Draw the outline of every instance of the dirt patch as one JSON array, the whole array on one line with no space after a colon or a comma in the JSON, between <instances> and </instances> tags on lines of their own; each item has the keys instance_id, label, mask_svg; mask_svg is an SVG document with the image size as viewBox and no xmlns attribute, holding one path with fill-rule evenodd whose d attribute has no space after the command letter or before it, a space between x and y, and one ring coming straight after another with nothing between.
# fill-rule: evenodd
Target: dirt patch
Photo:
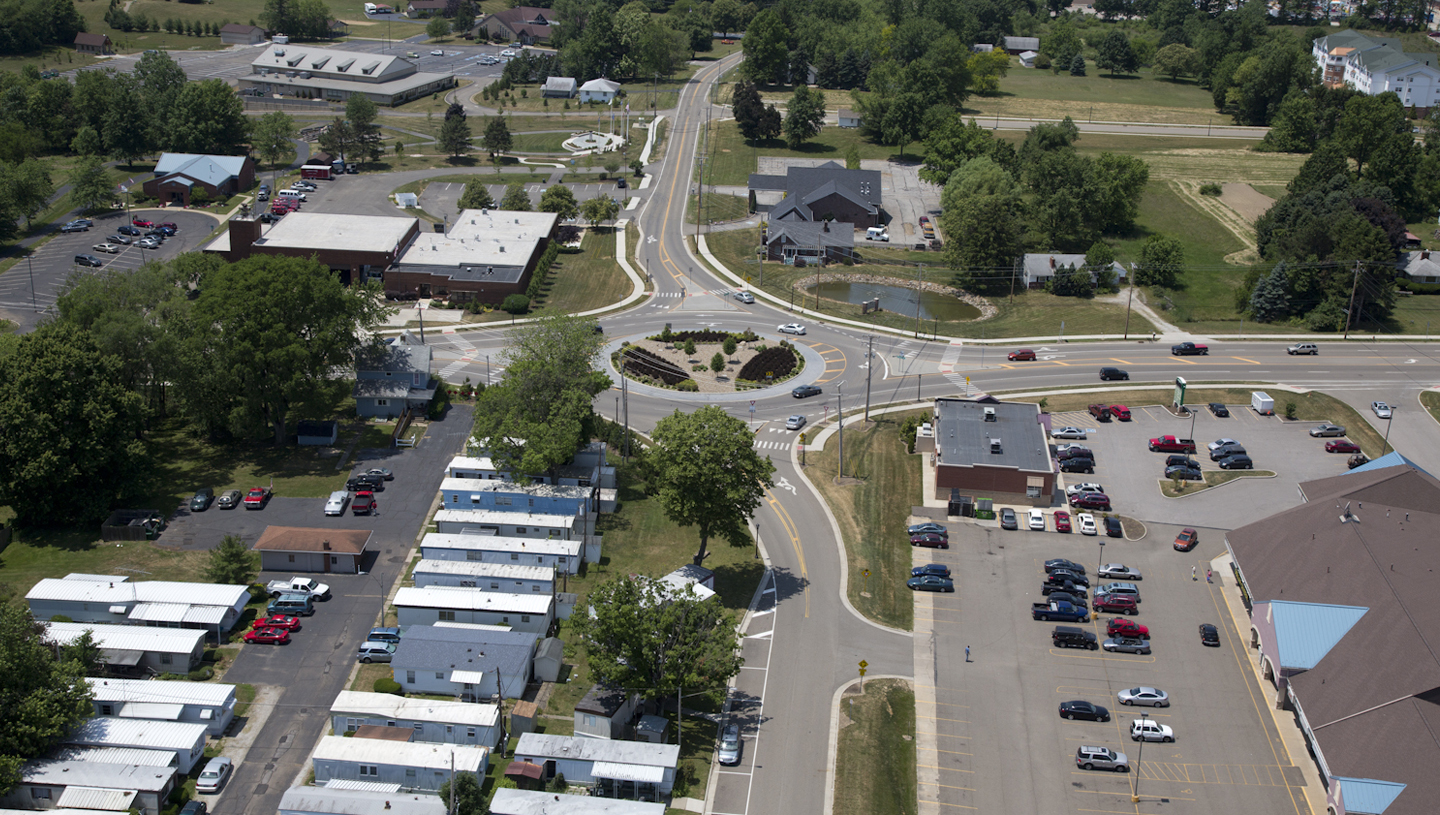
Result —
<instances>
[{"instance_id":1,"label":"dirt patch","mask_svg":"<svg viewBox=\"0 0 1440 815\"><path fill-rule=\"evenodd\" d=\"M1247 183L1225 183L1222 187L1221 202L1227 205L1248 222L1252 224L1274 204L1274 199L1260 193Z\"/></svg>"},{"instance_id":2,"label":"dirt patch","mask_svg":"<svg viewBox=\"0 0 1440 815\"><path fill-rule=\"evenodd\" d=\"M1246 248L1230 254L1225 257L1227 263L1238 265L1258 262L1259 258L1252 220L1245 219L1240 212L1228 206L1225 201L1199 194L1200 182L1168 180L1167 183L1182 197L1204 213L1211 216L1240 240ZM1237 184L1227 184L1226 186L1248 186ZM1265 197L1255 193L1260 199Z\"/></svg>"}]
</instances>

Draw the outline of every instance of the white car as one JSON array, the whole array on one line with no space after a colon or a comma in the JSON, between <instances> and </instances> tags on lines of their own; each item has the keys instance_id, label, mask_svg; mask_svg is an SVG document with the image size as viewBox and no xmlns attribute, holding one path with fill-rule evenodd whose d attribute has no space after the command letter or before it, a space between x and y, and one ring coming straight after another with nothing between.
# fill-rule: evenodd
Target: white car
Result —
<instances>
[{"instance_id":1,"label":"white car","mask_svg":"<svg viewBox=\"0 0 1440 815\"><path fill-rule=\"evenodd\" d=\"M1029 528L1034 531L1046 531L1046 522L1044 514L1040 509L1033 508L1028 511L1028 520Z\"/></svg>"},{"instance_id":2,"label":"white car","mask_svg":"<svg viewBox=\"0 0 1440 815\"><path fill-rule=\"evenodd\" d=\"M806 335L806 329L803 325L795 323L780 325L777 330L781 333L784 333L798 335Z\"/></svg>"},{"instance_id":3,"label":"white car","mask_svg":"<svg viewBox=\"0 0 1440 815\"><path fill-rule=\"evenodd\" d=\"M1098 532L1094 516L1088 513L1082 513L1077 516L1077 521L1080 532L1084 535L1096 536Z\"/></svg>"},{"instance_id":4,"label":"white car","mask_svg":"<svg viewBox=\"0 0 1440 815\"><path fill-rule=\"evenodd\" d=\"M440 49L430 51L430 56L444 56L444 51Z\"/></svg>"},{"instance_id":5,"label":"white car","mask_svg":"<svg viewBox=\"0 0 1440 815\"><path fill-rule=\"evenodd\" d=\"M234 769L232 759L225 757L215 757L208 761L196 782L196 792L212 794L217 792Z\"/></svg>"},{"instance_id":6,"label":"white car","mask_svg":"<svg viewBox=\"0 0 1440 815\"><path fill-rule=\"evenodd\" d=\"M501 56L506 57L516 57L516 52L511 49L506 49L501 52Z\"/></svg>"},{"instance_id":7,"label":"white car","mask_svg":"<svg viewBox=\"0 0 1440 815\"><path fill-rule=\"evenodd\" d=\"M1067 495L1071 496L1086 492L1103 494L1105 491L1102 484L1092 482L1083 482L1078 484L1072 485L1067 488Z\"/></svg>"},{"instance_id":8,"label":"white car","mask_svg":"<svg viewBox=\"0 0 1440 815\"><path fill-rule=\"evenodd\" d=\"M803 415L796 414L789 417L786 422L786 430L798 430L804 427L807 420Z\"/></svg>"},{"instance_id":9,"label":"white car","mask_svg":"<svg viewBox=\"0 0 1440 815\"><path fill-rule=\"evenodd\" d=\"M1123 690L1117 693L1117 700L1124 705L1143 705L1155 707L1169 707L1170 701L1167 692L1152 687L1142 686Z\"/></svg>"},{"instance_id":10,"label":"white car","mask_svg":"<svg viewBox=\"0 0 1440 815\"><path fill-rule=\"evenodd\" d=\"M1392 410L1387 403L1380 401L1372 402L1372 409L1378 418L1390 419L1392 415Z\"/></svg>"},{"instance_id":11,"label":"white car","mask_svg":"<svg viewBox=\"0 0 1440 815\"><path fill-rule=\"evenodd\" d=\"M745 304L753 304L755 301L754 295L747 291L739 291L734 294L734 299Z\"/></svg>"},{"instance_id":12,"label":"white car","mask_svg":"<svg viewBox=\"0 0 1440 815\"><path fill-rule=\"evenodd\" d=\"M1097 571L1098 577L1113 578L1118 578L1124 580L1142 580L1142 575L1136 570L1122 564L1113 563L1104 565Z\"/></svg>"},{"instance_id":13,"label":"white car","mask_svg":"<svg viewBox=\"0 0 1440 815\"><path fill-rule=\"evenodd\" d=\"M1144 741L1174 742L1173 728L1148 719L1136 719L1131 721L1130 736L1134 741Z\"/></svg>"},{"instance_id":14,"label":"white car","mask_svg":"<svg viewBox=\"0 0 1440 815\"><path fill-rule=\"evenodd\" d=\"M1241 444L1237 441L1229 438L1221 438L1207 445L1208 450L1213 451L1225 445L1232 444Z\"/></svg>"},{"instance_id":15,"label":"white car","mask_svg":"<svg viewBox=\"0 0 1440 815\"><path fill-rule=\"evenodd\" d=\"M332 492L325 506L325 515L330 516L343 516L350 501L350 492L343 490Z\"/></svg>"},{"instance_id":16,"label":"white car","mask_svg":"<svg viewBox=\"0 0 1440 815\"><path fill-rule=\"evenodd\" d=\"M1086 439L1086 434L1084 430L1077 428L1068 426L1059 428L1053 429L1050 434L1052 438L1063 439L1075 439L1082 440Z\"/></svg>"}]
</instances>

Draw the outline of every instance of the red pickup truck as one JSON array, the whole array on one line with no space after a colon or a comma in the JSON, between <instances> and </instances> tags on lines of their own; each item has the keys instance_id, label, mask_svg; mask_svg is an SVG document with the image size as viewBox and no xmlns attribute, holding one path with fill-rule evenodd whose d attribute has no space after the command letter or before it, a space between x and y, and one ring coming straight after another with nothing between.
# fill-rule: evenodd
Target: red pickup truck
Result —
<instances>
[{"instance_id":1,"label":"red pickup truck","mask_svg":"<svg viewBox=\"0 0 1440 815\"><path fill-rule=\"evenodd\" d=\"M243 501L245 509L263 509L271 495L270 489L263 487L256 487L250 489Z\"/></svg>"},{"instance_id":2,"label":"red pickup truck","mask_svg":"<svg viewBox=\"0 0 1440 815\"><path fill-rule=\"evenodd\" d=\"M1196 443L1191 439L1180 439L1172 435L1167 435L1149 439L1149 450L1153 452L1188 453L1196 453Z\"/></svg>"},{"instance_id":3,"label":"red pickup truck","mask_svg":"<svg viewBox=\"0 0 1440 815\"><path fill-rule=\"evenodd\" d=\"M1170 347L1172 355L1180 356L1189 355L1208 355L1208 346L1204 345L1198 345L1192 342L1187 341Z\"/></svg>"}]
</instances>

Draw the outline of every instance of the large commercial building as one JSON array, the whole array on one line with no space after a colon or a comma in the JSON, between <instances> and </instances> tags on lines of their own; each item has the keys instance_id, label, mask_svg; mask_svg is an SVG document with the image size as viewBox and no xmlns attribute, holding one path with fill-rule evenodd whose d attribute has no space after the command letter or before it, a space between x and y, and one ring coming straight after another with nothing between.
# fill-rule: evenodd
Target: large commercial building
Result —
<instances>
[{"instance_id":1,"label":"large commercial building","mask_svg":"<svg viewBox=\"0 0 1440 815\"><path fill-rule=\"evenodd\" d=\"M1030 403L1009 403L988 398L983 401L941 398L936 400L933 437L917 438L916 452L930 453L936 484L934 498L967 501L992 498L996 503L1011 503L1050 506L1055 484L1055 471L1038 405Z\"/></svg>"},{"instance_id":2,"label":"large commercial building","mask_svg":"<svg viewBox=\"0 0 1440 815\"><path fill-rule=\"evenodd\" d=\"M1312 44L1312 55L1322 73L1322 82L1331 87L1349 86L1369 96L1392 91L1406 107L1413 107L1419 116L1423 116L1440 101L1440 58L1433 52L1405 52L1400 39L1370 37L1351 30L1344 30L1315 39Z\"/></svg>"},{"instance_id":3,"label":"large commercial building","mask_svg":"<svg viewBox=\"0 0 1440 815\"><path fill-rule=\"evenodd\" d=\"M419 72L415 64L400 56L338 50L314 45L278 44L267 48L252 63L252 74L240 77L240 85L264 96L282 96L343 101L355 94L365 95L378 104L392 106L454 87L456 83L454 75Z\"/></svg>"}]
</instances>

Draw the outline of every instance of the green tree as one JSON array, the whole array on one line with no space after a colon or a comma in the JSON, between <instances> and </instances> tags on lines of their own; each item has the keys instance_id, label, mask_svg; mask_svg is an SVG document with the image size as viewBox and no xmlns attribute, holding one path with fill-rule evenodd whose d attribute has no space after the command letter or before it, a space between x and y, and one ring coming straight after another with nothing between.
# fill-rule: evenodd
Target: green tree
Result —
<instances>
[{"instance_id":1,"label":"green tree","mask_svg":"<svg viewBox=\"0 0 1440 815\"><path fill-rule=\"evenodd\" d=\"M78 161L68 176L68 181L71 186L70 200L77 208L87 211L97 210L109 206L117 199L105 168L100 158L92 155L84 157Z\"/></svg>"},{"instance_id":2,"label":"green tree","mask_svg":"<svg viewBox=\"0 0 1440 815\"><path fill-rule=\"evenodd\" d=\"M447 815L489 815L484 793L476 776L470 773L458 773L453 776L453 794L454 808L450 807L452 799L452 780L446 780L439 789L437 794L446 807Z\"/></svg>"},{"instance_id":3,"label":"green tree","mask_svg":"<svg viewBox=\"0 0 1440 815\"><path fill-rule=\"evenodd\" d=\"M573 193L569 188L561 184L556 184L549 187L542 193L539 205L539 211L556 213L562 221L574 218L578 213L578 206Z\"/></svg>"},{"instance_id":4,"label":"green tree","mask_svg":"<svg viewBox=\"0 0 1440 815\"><path fill-rule=\"evenodd\" d=\"M492 197L485 183L480 178L473 178L467 181L463 192L459 200L458 206L461 210L470 209L494 209L495 205Z\"/></svg>"},{"instance_id":5,"label":"green tree","mask_svg":"<svg viewBox=\"0 0 1440 815\"><path fill-rule=\"evenodd\" d=\"M355 151L362 161L376 161L383 152L381 131L377 121L378 107L374 101L364 94L357 93L349 96L346 102L346 119L349 123L355 140Z\"/></svg>"},{"instance_id":6,"label":"green tree","mask_svg":"<svg viewBox=\"0 0 1440 815\"><path fill-rule=\"evenodd\" d=\"M493 161L500 154L510 152L513 148L513 137L508 127L508 122L504 116L486 117L485 127L481 139L482 146L490 155Z\"/></svg>"},{"instance_id":7,"label":"green tree","mask_svg":"<svg viewBox=\"0 0 1440 815\"><path fill-rule=\"evenodd\" d=\"M528 313L530 306L530 300L526 295L518 293L512 293L504 298L501 306L502 310L513 315L518 315Z\"/></svg>"},{"instance_id":8,"label":"green tree","mask_svg":"<svg viewBox=\"0 0 1440 815\"><path fill-rule=\"evenodd\" d=\"M925 112L923 98L917 93L902 93L889 105L882 123L882 127L887 143L899 145L900 155L903 159L905 147L915 139L921 127ZM815 94L821 98L823 106L823 95Z\"/></svg>"},{"instance_id":9,"label":"green tree","mask_svg":"<svg viewBox=\"0 0 1440 815\"><path fill-rule=\"evenodd\" d=\"M168 145L172 151L203 154L234 155L243 153L249 137L249 123L240 97L221 79L208 79L186 84L180 92L170 118Z\"/></svg>"},{"instance_id":10,"label":"green tree","mask_svg":"<svg viewBox=\"0 0 1440 815\"><path fill-rule=\"evenodd\" d=\"M606 195L601 195L583 202L580 206L580 214L593 230L602 222L613 220L618 216L619 210L618 202Z\"/></svg>"},{"instance_id":11,"label":"green tree","mask_svg":"<svg viewBox=\"0 0 1440 815\"><path fill-rule=\"evenodd\" d=\"M1317 138L1317 121L1314 101L1302 91L1294 90L1280 104L1269 130L1261 142L1265 148L1276 151L1298 153L1310 153L1315 149Z\"/></svg>"},{"instance_id":12,"label":"green tree","mask_svg":"<svg viewBox=\"0 0 1440 815\"><path fill-rule=\"evenodd\" d=\"M1248 303L1250 313L1257 322L1272 322L1286 317L1289 313L1288 283L1284 262L1276 264L1269 274L1262 276L1257 282Z\"/></svg>"},{"instance_id":13,"label":"green tree","mask_svg":"<svg viewBox=\"0 0 1440 815\"><path fill-rule=\"evenodd\" d=\"M1087 251L1085 261L1086 267L1092 270L1110 267L1116 260L1113 249L1103 241L1096 241Z\"/></svg>"},{"instance_id":14,"label":"green tree","mask_svg":"<svg viewBox=\"0 0 1440 815\"><path fill-rule=\"evenodd\" d=\"M1184 272L1185 263L1183 246L1177 239L1161 234L1156 234L1149 237L1141 248L1139 263L1134 275L1136 284L1172 288L1176 286Z\"/></svg>"},{"instance_id":15,"label":"green tree","mask_svg":"<svg viewBox=\"0 0 1440 815\"><path fill-rule=\"evenodd\" d=\"M1010 64L1010 55L1000 48L992 51L973 54L967 61L967 66L971 79L971 85L977 93L989 95L998 92L1000 79L1007 75Z\"/></svg>"},{"instance_id":16,"label":"green tree","mask_svg":"<svg viewBox=\"0 0 1440 815\"><path fill-rule=\"evenodd\" d=\"M0 791L12 790L19 780L19 769L27 760L44 755L56 746L77 725L94 714L93 695L87 682L84 665L77 659L57 661L52 643L47 641L45 625L37 622L23 603L10 602L0 605L0 664L5 665L5 681L0 684L0 701L6 712L0 719Z\"/></svg>"},{"instance_id":17,"label":"green tree","mask_svg":"<svg viewBox=\"0 0 1440 815\"><path fill-rule=\"evenodd\" d=\"M817 91L812 91L807 85L801 84L796 87L789 103L783 126L788 146L793 150L798 149L803 143L819 134L823 125L825 112L823 94Z\"/></svg>"},{"instance_id":18,"label":"green tree","mask_svg":"<svg viewBox=\"0 0 1440 815\"><path fill-rule=\"evenodd\" d=\"M506 371L500 381L478 394L474 417L473 437L488 440L487 449L497 465L527 480L529 475L546 473L569 462L584 441L590 437L594 422L593 398L610 387L610 379L594 369L605 340L593 319L550 314L511 330L510 344L501 356Z\"/></svg>"},{"instance_id":19,"label":"green tree","mask_svg":"<svg viewBox=\"0 0 1440 815\"><path fill-rule=\"evenodd\" d=\"M506 185L506 190L499 205L499 209L503 210L528 212L532 210L530 200L522 182L513 181Z\"/></svg>"},{"instance_id":20,"label":"green tree","mask_svg":"<svg viewBox=\"0 0 1440 815\"><path fill-rule=\"evenodd\" d=\"M1021 187L1005 169L988 157L980 157L968 161L954 172L942 193L942 225L948 238L946 249L946 262L959 273L957 283L966 288L1000 290L1010 288L1014 262L1022 250Z\"/></svg>"},{"instance_id":21,"label":"green tree","mask_svg":"<svg viewBox=\"0 0 1440 815\"><path fill-rule=\"evenodd\" d=\"M738 344L736 340L733 336L727 336L722 343L722 347L723 353L727 356L733 356L736 352L738 348Z\"/></svg>"},{"instance_id":22,"label":"green tree","mask_svg":"<svg viewBox=\"0 0 1440 815\"><path fill-rule=\"evenodd\" d=\"M103 115L101 132L106 151L115 158L125 160L127 164L133 164L136 158L149 151L151 142L144 124L140 90L133 75L123 74L116 76L112 84L108 107Z\"/></svg>"},{"instance_id":23,"label":"green tree","mask_svg":"<svg viewBox=\"0 0 1440 815\"><path fill-rule=\"evenodd\" d=\"M991 154L995 143L994 136L973 119L967 124L962 116L957 114L947 118L937 127L931 130L924 141L925 151L924 165L919 172L921 179L938 186L944 186L954 171L971 159Z\"/></svg>"},{"instance_id":24,"label":"green tree","mask_svg":"<svg viewBox=\"0 0 1440 815\"><path fill-rule=\"evenodd\" d=\"M293 142L297 136L297 129L293 117L282 111L273 111L260 117L256 122L252 136L252 145L257 153L275 169L283 159L289 156L293 148Z\"/></svg>"},{"instance_id":25,"label":"green tree","mask_svg":"<svg viewBox=\"0 0 1440 815\"><path fill-rule=\"evenodd\" d=\"M715 0L711 6L711 17L714 28L727 37L730 32L741 30L744 13L739 0Z\"/></svg>"},{"instance_id":26,"label":"green tree","mask_svg":"<svg viewBox=\"0 0 1440 815\"><path fill-rule=\"evenodd\" d=\"M442 149L451 157L458 157L474 148L471 142L472 134L466 117L462 109L457 115L453 115L448 111L439 133L438 142Z\"/></svg>"},{"instance_id":27,"label":"green tree","mask_svg":"<svg viewBox=\"0 0 1440 815\"><path fill-rule=\"evenodd\" d=\"M655 446L648 452L653 481L668 519L683 527L696 526L701 543L694 562L702 566L710 539L718 537L738 546L750 542L745 520L759 507L766 489L773 486L774 465L760 456L753 446L753 436L744 422L727 414L721 407L710 405L689 414L675 413L658 421L651 436Z\"/></svg>"},{"instance_id":28,"label":"green tree","mask_svg":"<svg viewBox=\"0 0 1440 815\"><path fill-rule=\"evenodd\" d=\"M1077 53L1071 60L1069 66L1069 71L1072 76L1086 76L1086 63L1082 54Z\"/></svg>"},{"instance_id":29,"label":"green tree","mask_svg":"<svg viewBox=\"0 0 1440 815\"><path fill-rule=\"evenodd\" d=\"M1122 73L1127 74L1134 73L1138 66L1138 59L1128 37L1118 29L1111 29L1100 41L1097 47L1097 66L1103 70L1110 70L1112 76Z\"/></svg>"},{"instance_id":30,"label":"green tree","mask_svg":"<svg viewBox=\"0 0 1440 815\"><path fill-rule=\"evenodd\" d=\"M319 136L317 141L322 150L344 161L352 154L357 145L356 135L348 120L337 117ZM442 129L441 139L445 134Z\"/></svg>"},{"instance_id":31,"label":"green tree","mask_svg":"<svg viewBox=\"0 0 1440 815\"><path fill-rule=\"evenodd\" d=\"M744 58L740 68L743 75L754 82L764 84L776 82L787 66L789 50L788 45L788 35L784 24L775 10L766 8L754 17L747 28L742 43Z\"/></svg>"},{"instance_id":32,"label":"green tree","mask_svg":"<svg viewBox=\"0 0 1440 815\"><path fill-rule=\"evenodd\" d=\"M1115 233L1129 230L1138 214L1139 206L1149 179L1149 167L1143 160L1133 156L1105 152L1086 164L1085 188L1087 201L1085 222L1098 232Z\"/></svg>"},{"instance_id":33,"label":"green tree","mask_svg":"<svg viewBox=\"0 0 1440 815\"><path fill-rule=\"evenodd\" d=\"M47 206L50 197L55 193L55 187L50 176L47 164L33 158L28 158L15 168L9 178L9 196L15 208L26 220L27 229L33 227L32 218Z\"/></svg>"},{"instance_id":34,"label":"green tree","mask_svg":"<svg viewBox=\"0 0 1440 815\"><path fill-rule=\"evenodd\" d=\"M740 79L733 88L732 108L740 134L746 140L752 142L762 137L765 109L758 91L754 83L746 79Z\"/></svg>"},{"instance_id":35,"label":"green tree","mask_svg":"<svg viewBox=\"0 0 1440 815\"><path fill-rule=\"evenodd\" d=\"M248 585L255 580L259 569L258 556L243 539L235 535L225 535L217 548L210 551L203 577L207 582L225 585Z\"/></svg>"},{"instance_id":36,"label":"green tree","mask_svg":"<svg viewBox=\"0 0 1440 815\"><path fill-rule=\"evenodd\" d=\"M71 144L72 151L81 156L90 156L97 155L103 151L103 144L99 132L91 126L86 125L79 128L76 135Z\"/></svg>"},{"instance_id":37,"label":"green tree","mask_svg":"<svg viewBox=\"0 0 1440 815\"><path fill-rule=\"evenodd\" d=\"M1182 43L1172 43L1159 49L1153 59L1153 67L1156 73L1169 76L1172 82L1177 80L1181 76L1190 76L1198 73L1199 65L1199 53Z\"/></svg>"},{"instance_id":38,"label":"green tree","mask_svg":"<svg viewBox=\"0 0 1440 815\"><path fill-rule=\"evenodd\" d=\"M1074 57L1081 53L1083 45L1073 25L1068 21L1060 21L1052 28L1048 36L1041 38L1040 53L1050 56L1056 72L1068 68Z\"/></svg>"},{"instance_id":39,"label":"green tree","mask_svg":"<svg viewBox=\"0 0 1440 815\"><path fill-rule=\"evenodd\" d=\"M633 690L653 702L692 689L720 692L742 667L735 616L720 603L699 599L691 585L679 591L649 576L637 575L612 579L595 588L588 597L591 613L574 615L572 622L585 645L591 673L600 684Z\"/></svg>"},{"instance_id":40,"label":"green tree","mask_svg":"<svg viewBox=\"0 0 1440 815\"><path fill-rule=\"evenodd\" d=\"M442 16L437 14L429 20L424 31L431 40L438 40L447 37L451 32L451 25L449 21Z\"/></svg>"},{"instance_id":41,"label":"green tree","mask_svg":"<svg viewBox=\"0 0 1440 815\"><path fill-rule=\"evenodd\" d=\"M474 28L477 9L475 4L468 0L464 0L458 4L452 23L453 32L463 35L470 31Z\"/></svg>"},{"instance_id":42,"label":"green tree","mask_svg":"<svg viewBox=\"0 0 1440 815\"><path fill-rule=\"evenodd\" d=\"M156 50L142 53L136 64L134 75L140 82L143 121L147 127L150 144L163 147L172 145L172 122L180 95L190 81L181 66L166 51ZM77 91L80 79L83 73L77 79Z\"/></svg>"},{"instance_id":43,"label":"green tree","mask_svg":"<svg viewBox=\"0 0 1440 815\"><path fill-rule=\"evenodd\" d=\"M709 364L710 369L717 374L721 372L725 366L725 357L721 352L716 352L712 357Z\"/></svg>"},{"instance_id":44,"label":"green tree","mask_svg":"<svg viewBox=\"0 0 1440 815\"><path fill-rule=\"evenodd\" d=\"M102 352L91 336L72 325L57 322L44 324L32 334L0 337L0 374L8 386L0 396L0 503L14 508L17 524L29 526L59 525L102 520L116 501L132 493L145 466L145 450L140 438L146 416L143 398L124 386L120 359Z\"/></svg>"}]
</instances>

